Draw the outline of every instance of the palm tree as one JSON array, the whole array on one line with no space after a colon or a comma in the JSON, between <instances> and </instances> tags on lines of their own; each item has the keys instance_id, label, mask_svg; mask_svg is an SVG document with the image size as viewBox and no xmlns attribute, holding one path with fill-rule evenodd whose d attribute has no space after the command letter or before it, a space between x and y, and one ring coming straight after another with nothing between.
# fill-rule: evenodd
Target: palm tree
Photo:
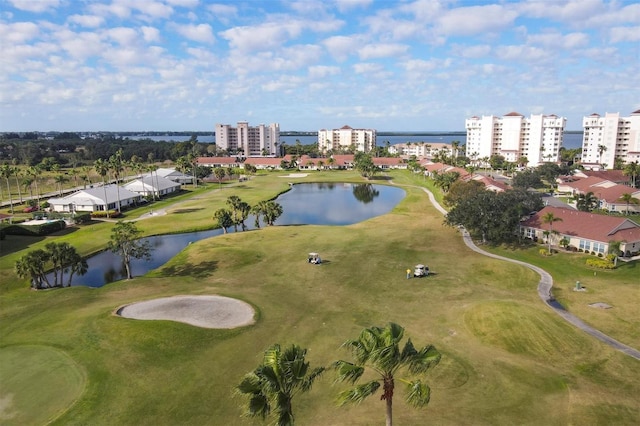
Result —
<instances>
[{"instance_id":1,"label":"palm tree","mask_svg":"<svg viewBox=\"0 0 640 426\"><path fill-rule=\"evenodd\" d=\"M589 212L596 208L598 204L598 199L593 192L588 192L585 194L579 194L576 201L576 207L581 211Z\"/></svg>"},{"instance_id":2,"label":"palm tree","mask_svg":"<svg viewBox=\"0 0 640 426\"><path fill-rule=\"evenodd\" d=\"M548 243L548 253L551 254L551 235L558 232L553 230L553 223L564 220L560 217L556 217L552 212L547 212L542 218L542 222L549 225L549 231L548 229L549 234L547 239Z\"/></svg>"},{"instance_id":3,"label":"palm tree","mask_svg":"<svg viewBox=\"0 0 640 426\"><path fill-rule=\"evenodd\" d=\"M281 205L273 201L267 201L264 206L265 210L264 209L263 216L265 221L268 226L273 226L278 217L282 216L283 210Z\"/></svg>"},{"instance_id":4,"label":"palm tree","mask_svg":"<svg viewBox=\"0 0 640 426\"><path fill-rule=\"evenodd\" d=\"M376 392L382 384L381 400L386 401L386 426L392 426L392 403L395 386L395 379L400 370L404 368L409 372L410 380L398 379L405 384L407 390L406 401L411 405L417 407L423 407L427 405L430 399L430 387L414 377L424 374L441 360L441 356L434 346L428 345L419 350L415 349L411 339L407 340L403 348L399 347L404 335L404 328L394 323L390 323L385 327L372 327L364 329L356 340L347 340L342 346L350 350L355 358L355 363L341 360L334 363L334 367L338 374L338 381L345 381L354 384L364 375L367 369L377 377L367 383L358 385L339 394L339 404L352 403L359 403Z\"/></svg>"},{"instance_id":5,"label":"palm tree","mask_svg":"<svg viewBox=\"0 0 640 426\"><path fill-rule=\"evenodd\" d=\"M16 185L18 192L20 203L23 203L23 199L21 191L20 179L22 178L23 174L23 173L20 168L14 166L12 169L12 173L14 177Z\"/></svg>"},{"instance_id":6,"label":"palm tree","mask_svg":"<svg viewBox=\"0 0 640 426\"><path fill-rule=\"evenodd\" d=\"M629 207L630 203L637 204L638 200L635 198L629 193L625 193L621 195L620 200L624 201L626 204L626 213L628 216L629 212Z\"/></svg>"},{"instance_id":7,"label":"palm tree","mask_svg":"<svg viewBox=\"0 0 640 426\"><path fill-rule=\"evenodd\" d=\"M240 223L238 215L242 201L238 196L234 195L227 198L226 203L231 209L232 218L234 226L234 230L237 231L237 225Z\"/></svg>"},{"instance_id":8,"label":"palm tree","mask_svg":"<svg viewBox=\"0 0 640 426\"><path fill-rule=\"evenodd\" d=\"M238 208L238 212L239 216L238 219L241 225L243 231L247 229L246 228L245 222L252 210L251 206L247 203L243 201L239 204Z\"/></svg>"},{"instance_id":9,"label":"palm tree","mask_svg":"<svg viewBox=\"0 0 640 426\"><path fill-rule=\"evenodd\" d=\"M29 252L16 261L15 268L17 275L22 278L29 278L31 283L31 288L38 289L50 287L50 284L46 275L46 266L50 257L49 253L42 249L37 249Z\"/></svg>"},{"instance_id":10,"label":"palm tree","mask_svg":"<svg viewBox=\"0 0 640 426\"><path fill-rule=\"evenodd\" d=\"M12 215L14 212L11 190L10 185L10 178L13 174L13 169L10 165L5 164L0 167L0 177L1 175L4 179L5 178L10 204L10 209Z\"/></svg>"},{"instance_id":11,"label":"palm tree","mask_svg":"<svg viewBox=\"0 0 640 426\"><path fill-rule=\"evenodd\" d=\"M55 182L58 189L59 195L62 196L63 194L63 186L68 180L65 175L61 174L59 174L54 177L54 182Z\"/></svg>"},{"instance_id":12,"label":"palm tree","mask_svg":"<svg viewBox=\"0 0 640 426\"><path fill-rule=\"evenodd\" d=\"M119 194L119 187L120 179L124 170L124 163L122 157L123 149L119 149L116 154L111 156L108 163L109 168L113 173L116 182L117 200L117 209L119 213L121 210L121 202Z\"/></svg>"},{"instance_id":13,"label":"palm tree","mask_svg":"<svg viewBox=\"0 0 640 426\"><path fill-rule=\"evenodd\" d=\"M213 219L217 221L218 225L222 228L225 234L228 232L227 229L234 224L231 214L227 209L218 209L214 214Z\"/></svg>"},{"instance_id":14,"label":"palm tree","mask_svg":"<svg viewBox=\"0 0 640 426\"><path fill-rule=\"evenodd\" d=\"M109 209L107 197L105 176L106 177L109 171L109 165L102 159L100 158L94 161L94 167L96 171L102 178L102 184L104 192L105 204L105 209L107 218L109 218Z\"/></svg>"},{"instance_id":15,"label":"palm tree","mask_svg":"<svg viewBox=\"0 0 640 426\"><path fill-rule=\"evenodd\" d=\"M631 162L625 165L623 169L623 174L626 176L630 176L631 178L631 186L636 189L636 178L640 173L640 165L636 160L635 162Z\"/></svg>"},{"instance_id":16,"label":"palm tree","mask_svg":"<svg viewBox=\"0 0 640 426\"><path fill-rule=\"evenodd\" d=\"M246 416L259 416L265 418L272 413L276 416L276 424L280 426L294 425L293 400L296 395L310 390L314 382L324 371L325 367L310 368L310 363L306 361L307 350L295 345L282 349L279 344L275 344L265 351L262 363L252 372L248 373L237 387L238 394L248 397Z\"/></svg>"},{"instance_id":17,"label":"palm tree","mask_svg":"<svg viewBox=\"0 0 640 426\"><path fill-rule=\"evenodd\" d=\"M598 145L597 149L599 156L599 161L602 165L602 155L606 150L607 152L607 147L604 145L600 145L602 144Z\"/></svg>"},{"instance_id":18,"label":"palm tree","mask_svg":"<svg viewBox=\"0 0 640 426\"><path fill-rule=\"evenodd\" d=\"M139 239L141 232L133 222L125 222L119 221L112 229L110 240L107 245L107 249L122 257L122 261L125 267L127 279L132 279L131 264L132 259L150 259L151 250L150 243Z\"/></svg>"}]
</instances>

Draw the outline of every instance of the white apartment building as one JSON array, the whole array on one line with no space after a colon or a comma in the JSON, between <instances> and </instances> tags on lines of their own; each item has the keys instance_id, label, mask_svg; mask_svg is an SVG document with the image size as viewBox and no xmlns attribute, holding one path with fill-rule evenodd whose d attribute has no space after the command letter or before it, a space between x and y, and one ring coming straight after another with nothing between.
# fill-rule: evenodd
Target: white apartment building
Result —
<instances>
[{"instance_id":1,"label":"white apartment building","mask_svg":"<svg viewBox=\"0 0 640 426\"><path fill-rule=\"evenodd\" d=\"M342 150L352 148L356 151L363 152L369 152L373 150L376 145L376 130L370 129L354 129L346 125L339 129L327 130L323 129L318 131L318 149L322 152L332 151L338 153Z\"/></svg>"},{"instance_id":2,"label":"white apartment building","mask_svg":"<svg viewBox=\"0 0 640 426\"><path fill-rule=\"evenodd\" d=\"M450 157L454 155L454 151L451 144L436 142L408 142L404 143L399 143L390 146L388 150L390 154L397 154L404 158L408 158L414 156L418 158L426 158L430 159L438 154ZM460 149L458 154L461 155Z\"/></svg>"},{"instance_id":3,"label":"white apartment building","mask_svg":"<svg viewBox=\"0 0 640 426\"><path fill-rule=\"evenodd\" d=\"M559 160L559 150L563 142L566 118L553 115L531 115L529 119L516 112L512 112L501 117L492 115L479 117L475 116L464 121L467 133L466 144L466 156L473 160L489 158L493 155L500 155L510 162L517 162L524 156L527 160L527 166L535 167L545 162L555 162Z\"/></svg>"},{"instance_id":4,"label":"white apartment building","mask_svg":"<svg viewBox=\"0 0 640 426\"><path fill-rule=\"evenodd\" d=\"M249 123L245 121L239 121L236 128L226 124L216 124L215 135L216 144L217 148L226 150L230 153L235 153L243 157L262 156L276 156L280 137L279 126L278 122L267 125L261 124L255 127L249 126Z\"/></svg>"},{"instance_id":5,"label":"white apartment building","mask_svg":"<svg viewBox=\"0 0 640 426\"><path fill-rule=\"evenodd\" d=\"M640 161L640 110L637 110L627 117L620 117L620 113L606 113L604 117L596 113L583 118L583 124L582 165L587 169L614 169L616 157L625 163Z\"/></svg>"}]
</instances>

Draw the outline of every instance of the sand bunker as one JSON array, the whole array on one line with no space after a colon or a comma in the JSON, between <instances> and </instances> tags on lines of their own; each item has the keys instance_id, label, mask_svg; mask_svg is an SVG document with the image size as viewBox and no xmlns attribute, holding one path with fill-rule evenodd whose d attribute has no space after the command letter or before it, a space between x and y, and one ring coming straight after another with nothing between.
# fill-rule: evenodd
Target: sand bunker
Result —
<instances>
[{"instance_id":1,"label":"sand bunker","mask_svg":"<svg viewBox=\"0 0 640 426\"><path fill-rule=\"evenodd\" d=\"M116 314L126 318L145 320L167 320L181 322L196 326L205 328L228 329L252 324L254 320L254 311L251 305L236 299L219 296L174 296L135 303L119 308Z\"/></svg>"},{"instance_id":2,"label":"sand bunker","mask_svg":"<svg viewBox=\"0 0 640 426\"><path fill-rule=\"evenodd\" d=\"M300 178L305 177L309 174L303 173L291 173L288 175L281 176L279 177L286 178Z\"/></svg>"}]
</instances>

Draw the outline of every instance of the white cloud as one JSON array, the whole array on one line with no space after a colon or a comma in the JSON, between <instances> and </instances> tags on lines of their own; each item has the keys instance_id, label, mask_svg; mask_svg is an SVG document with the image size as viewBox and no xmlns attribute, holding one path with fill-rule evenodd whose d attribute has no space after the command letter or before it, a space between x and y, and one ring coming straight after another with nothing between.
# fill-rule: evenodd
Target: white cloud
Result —
<instances>
[{"instance_id":1,"label":"white cloud","mask_svg":"<svg viewBox=\"0 0 640 426\"><path fill-rule=\"evenodd\" d=\"M336 60L343 61L347 59L351 55L357 53L357 49L363 44L362 38L357 36L333 36L325 39L322 43L328 51Z\"/></svg>"},{"instance_id":2,"label":"white cloud","mask_svg":"<svg viewBox=\"0 0 640 426\"><path fill-rule=\"evenodd\" d=\"M357 50L360 58L365 60L370 59L378 58L395 57L403 55L409 50L409 46L401 44L383 43L378 44L368 44Z\"/></svg>"},{"instance_id":3,"label":"white cloud","mask_svg":"<svg viewBox=\"0 0 640 426\"><path fill-rule=\"evenodd\" d=\"M540 45L549 48L561 48L567 50L572 50L581 47L587 46L589 42L589 36L585 33L576 33L562 34L555 31L546 33L529 35L527 38L527 43L530 44Z\"/></svg>"},{"instance_id":4,"label":"white cloud","mask_svg":"<svg viewBox=\"0 0 640 426\"><path fill-rule=\"evenodd\" d=\"M94 14L105 17L109 17L110 15L114 15L121 19L127 19L131 14L131 8L126 5L118 3L112 3L108 5L99 3L95 3L88 6L88 10Z\"/></svg>"},{"instance_id":5,"label":"white cloud","mask_svg":"<svg viewBox=\"0 0 640 426\"><path fill-rule=\"evenodd\" d=\"M213 34L212 27L208 24L188 24L186 25L178 25L174 26L175 30L184 37L190 40L199 42L204 43L215 43L215 38Z\"/></svg>"},{"instance_id":6,"label":"white cloud","mask_svg":"<svg viewBox=\"0 0 640 426\"><path fill-rule=\"evenodd\" d=\"M79 15L71 15L67 20L68 22L89 28L95 28L99 27L103 25L105 21L103 17L94 15Z\"/></svg>"},{"instance_id":7,"label":"white cloud","mask_svg":"<svg viewBox=\"0 0 640 426\"><path fill-rule=\"evenodd\" d=\"M314 79L319 79L331 76L332 75L337 75L341 73L340 67L334 66L330 66L318 65L316 66L310 66L308 70L310 77Z\"/></svg>"},{"instance_id":8,"label":"white cloud","mask_svg":"<svg viewBox=\"0 0 640 426\"><path fill-rule=\"evenodd\" d=\"M123 46L127 46L131 45L135 43L138 37L137 31L131 28L125 27L116 27L106 31L106 35L111 39L116 41L119 44Z\"/></svg>"},{"instance_id":9,"label":"white cloud","mask_svg":"<svg viewBox=\"0 0 640 426\"><path fill-rule=\"evenodd\" d=\"M143 26L139 29L142 31L143 37L146 42L159 42L160 40L160 33L158 29L154 27L144 26Z\"/></svg>"},{"instance_id":10,"label":"white cloud","mask_svg":"<svg viewBox=\"0 0 640 426\"><path fill-rule=\"evenodd\" d=\"M371 5L373 0L335 0L335 4L337 9L342 13L346 13L351 11L354 9L365 9Z\"/></svg>"},{"instance_id":11,"label":"white cloud","mask_svg":"<svg viewBox=\"0 0 640 426\"><path fill-rule=\"evenodd\" d=\"M151 0L136 0L130 3L130 7L135 9L144 14L152 18L169 18L173 12L173 8L163 3Z\"/></svg>"},{"instance_id":12,"label":"white cloud","mask_svg":"<svg viewBox=\"0 0 640 426\"><path fill-rule=\"evenodd\" d=\"M466 58L480 58L488 55L491 53L492 47L486 44L481 45L463 46L458 46L456 50L459 55Z\"/></svg>"},{"instance_id":13,"label":"white cloud","mask_svg":"<svg viewBox=\"0 0 640 426\"><path fill-rule=\"evenodd\" d=\"M229 41L230 44L233 48L246 53L254 51L258 51L269 50L280 46L286 42L297 37L306 26L300 21L293 21L277 23L273 22L263 24L255 26L247 26L235 27L220 33L222 37Z\"/></svg>"},{"instance_id":14,"label":"white cloud","mask_svg":"<svg viewBox=\"0 0 640 426\"><path fill-rule=\"evenodd\" d=\"M199 3L199 0L164 0L169 4L175 6L188 8L192 8L196 7Z\"/></svg>"},{"instance_id":15,"label":"white cloud","mask_svg":"<svg viewBox=\"0 0 640 426\"><path fill-rule=\"evenodd\" d=\"M34 12L38 13L48 11L48 10L57 8L60 4L60 0L8 0L15 8L26 11L30 12Z\"/></svg>"},{"instance_id":16,"label":"white cloud","mask_svg":"<svg viewBox=\"0 0 640 426\"><path fill-rule=\"evenodd\" d=\"M635 27L614 27L609 30L609 38L612 43L627 42L636 42L640 41L640 25Z\"/></svg>"},{"instance_id":17,"label":"white cloud","mask_svg":"<svg viewBox=\"0 0 640 426\"><path fill-rule=\"evenodd\" d=\"M219 21L226 22L230 18L236 17L238 12L237 7L232 5L226 4L213 4L207 6L207 10L209 10Z\"/></svg>"},{"instance_id":18,"label":"white cloud","mask_svg":"<svg viewBox=\"0 0 640 426\"><path fill-rule=\"evenodd\" d=\"M2 40L0 45L4 46L6 42L13 43L22 43L35 38L39 35L40 31L37 25L31 22L16 22L18 23L8 24L0 23L0 40Z\"/></svg>"},{"instance_id":19,"label":"white cloud","mask_svg":"<svg viewBox=\"0 0 640 426\"><path fill-rule=\"evenodd\" d=\"M484 6L478 6L462 7L454 9L450 9L437 20L436 26L441 34L448 36L475 35L489 33L498 33L506 28L511 27L517 17L517 13L506 6L498 5L488 5Z\"/></svg>"},{"instance_id":20,"label":"white cloud","mask_svg":"<svg viewBox=\"0 0 640 426\"><path fill-rule=\"evenodd\" d=\"M495 48L496 54L499 58L508 61L513 61L521 64L524 63L537 63L549 61L554 58L553 54L547 50L536 47L521 45L509 45L505 46L499 46Z\"/></svg>"},{"instance_id":21,"label":"white cloud","mask_svg":"<svg viewBox=\"0 0 640 426\"><path fill-rule=\"evenodd\" d=\"M384 67L380 64L374 63L357 63L352 66L352 68L356 74L368 74L379 73L384 71Z\"/></svg>"}]
</instances>

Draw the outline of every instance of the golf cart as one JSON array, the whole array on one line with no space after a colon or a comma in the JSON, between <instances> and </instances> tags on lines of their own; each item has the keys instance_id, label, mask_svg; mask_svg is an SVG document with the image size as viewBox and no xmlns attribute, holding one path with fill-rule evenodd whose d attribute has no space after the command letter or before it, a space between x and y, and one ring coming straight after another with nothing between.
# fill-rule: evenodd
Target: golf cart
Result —
<instances>
[{"instance_id":1,"label":"golf cart","mask_svg":"<svg viewBox=\"0 0 640 426\"><path fill-rule=\"evenodd\" d=\"M308 263L315 264L321 264L322 262L322 261L318 253L309 253L308 258Z\"/></svg>"},{"instance_id":2,"label":"golf cart","mask_svg":"<svg viewBox=\"0 0 640 426\"><path fill-rule=\"evenodd\" d=\"M419 264L415 266L413 274L414 277L425 277L429 275L429 267L425 265Z\"/></svg>"}]
</instances>

